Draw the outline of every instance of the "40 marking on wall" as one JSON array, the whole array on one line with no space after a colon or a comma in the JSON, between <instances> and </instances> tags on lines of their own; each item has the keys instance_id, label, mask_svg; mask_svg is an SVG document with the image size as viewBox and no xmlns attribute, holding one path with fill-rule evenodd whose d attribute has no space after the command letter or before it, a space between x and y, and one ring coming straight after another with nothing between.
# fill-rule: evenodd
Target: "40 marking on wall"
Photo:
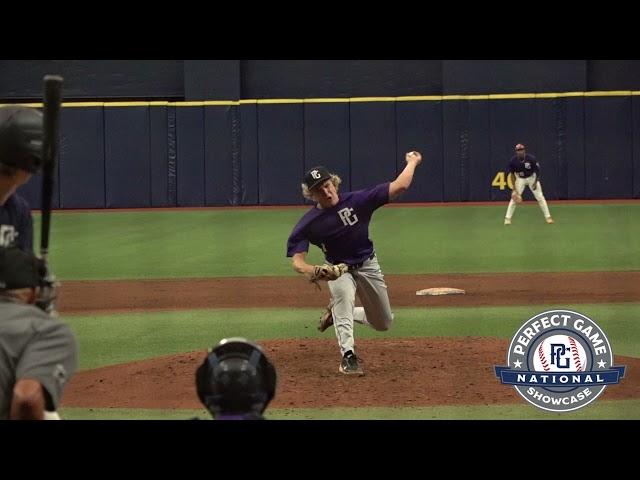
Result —
<instances>
[{"instance_id":1,"label":"40 marking on wall","mask_svg":"<svg viewBox=\"0 0 640 480\"><path fill-rule=\"evenodd\" d=\"M495 176L491 183L492 187L496 187L501 190L505 190L505 186L508 186L509 189L513 190L514 187L513 184L512 176L507 176L504 171L499 171Z\"/></svg>"}]
</instances>

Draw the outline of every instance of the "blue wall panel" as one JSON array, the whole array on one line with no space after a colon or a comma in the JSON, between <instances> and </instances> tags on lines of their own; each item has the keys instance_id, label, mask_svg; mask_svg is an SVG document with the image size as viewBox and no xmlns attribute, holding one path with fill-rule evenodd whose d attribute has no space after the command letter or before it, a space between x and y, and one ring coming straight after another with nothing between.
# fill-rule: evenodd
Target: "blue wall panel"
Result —
<instances>
[{"instance_id":1,"label":"blue wall panel","mask_svg":"<svg viewBox=\"0 0 640 480\"><path fill-rule=\"evenodd\" d=\"M463 173L467 175L469 186L469 197L462 199L472 201L485 201L490 199L492 188L491 184L495 174L492 170L491 161L490 114L489 100L475 100L469 102L468 162L464 162Z\"/></svg>"},{"instance_id":2,"label":"blue wall panel","mask_svg":"<svg viewBox=\"0 0 640 480\"><path fill-rule=\"evenodd\" d=\"M205 106L205 173L206 205L228 206L239 203L240 193L240 172L234 161L232 149L233 138L232 133L233 129L232 122L232 106Z\"/></svg>"},{"instance_id":3,"label":"blue wall panel","mask_svg":"<svg viewBox=\"0 0 640 480\"><path fill-rule=\"evenodd\" d=\"M17 193L26 199L31 209L41 209L42 189L42 175L40 173L33 176L28 183L20 187L17 191ZM59 179L59 167L56 167L56 170L54 174L54 188L52 198L52 208L59 208L60 204Z\"/></svg>"},{"instance_id":4,"label":"blue wall panel","mask_svg":"<svg viewBox=\"0 0 640 480\"><path fill-rule=\"evenodd\" d=\"M469 131L470 127L469 112L470 102L463 100L459 101L448 101L443 104L442 130L443 138L443 200L448 201L460 201L468 195L469 185L469 175L463 175L463 166L469 165Z\"/></svg>"},{"instance_id":5,"label":"blue wall panel","mask_svg":"<svg viewBox=\"0 0 640 480\"><path fill-rule=\"evenodd\" d=\"M444 188L444 201L485 201L489 199L491 194L491 182L495 174L492 170L491 163L491 158L489 116L489 106L487 100L457 100L443 102L443 126L444 160L443 178Z\"/></svg>"},{"instance_id":6,"label":"blue wall panel","mask_svg":"<svg viewBox=\"0 0 640 480\"><path fill-rule=\"evenodd\" d=\"M259 190L260 204L267 205L278 205L299 204L303 203L300 185L303 178L304 168L303 157L304 153L303 140L303 104L258 104L259 178Z\"/></svg>"},{"instance_id":7,"label":"blue wall panel","mask_svg":"<svg viewBox=\"0 0 640 480\"><path fill-rule=\"evenodd\" d=\"M438 101L414 102L403 102L396 103L397 149L397 158L396 173L399 174L406 166L405 156L408 151L417 150L423 154L423 161L416 170L412 184L409 190L400 196L399 201L410 202L443 201L443 159L442 102Z\"/></svg>"},{"instance_id":8,"label":"blue wall panel","mask_svg":"<svg viewBox=\"0 0 640 480\"><path fill-rule=\"evenodd\" d=\"M585 114L584 109L585 101L584 97L572 97L566 99L566 138L565 140L567 152L567 190L568 198L575 199L581 199L585 198L585 147L584 142L585 120Z\"/></svg>"},{"instance_id":9,"label":"blue wall panel","mask_svg":"<svg viewBox=\"0 0 640 480\"><path fill-rule=\"evenodd\" d=\"M540 164L540 177L544 195L547 200L552 200L560 198L567 198L568 172L566 137L566 98L537 99L535 105L538 118L538 151L532 152Z\"/></svg>"},{"instance_id":10,"label":"blue wall panel","mask_svg":"<svg viewBox=\"0 0 640 480\"><path fill-rule=\"evenodd\" d=\"M538 150L535 154L541 166L541 175L544 194L547 199L557 199L580 198L584 196L584 120L583 99L578 97L558 97L560 98L537 99L536 104L538 115L539 134L538 139Z\"/></svg>"},{"instance_id":11,"label":"blue wall panel","mask_svg":"<svg viewBox=\"0 0 640 480\"><path fill-rule=\"evenodd\" d=\"M257 103L240 104L238 108L239 124L239 140L241 183L241 203L244 205L258 205L258 200L258 138L257 115Z\"/></svg>"},{"instance_id":12,"label":"blue wall panel","mask_svg":"<svg viewBox=\"0 0 640 480\"><path fill-rule=\"evenodd\" d=\"M304 108L304 172L315 166L324 165L329 171L338 174L342 181L340 188L343 192L351 190L350 167L349 103L346 102L341 103L305 103Z\"/></svg>"},{"instance_id":13,"label":"blue wall panel","mask_svg":"<svg viewBox=\"0 0 640 480\"><path fill-rule=\"evenodd\" d=\"M368 102L244 103L240 105L185 106L163 105L120 107L65 107L62 111L59 181L54 192L54 207L71 208L231 205L283 205L304 203L299 187L305 170L320 163L343 177L343 191L356 190L393 180L405 166L404 155L410 148L424 152L424 163L418 168L412 187L399 201L508 201L508 191L490 185L497 172L505 170L515 144L522 141L541 163L544 192L548 199L613 198L640 197L640 99L630 96L581 96L528 99L504 99ZM19 191L35 209L40 207L41 180L37 175ZM533 198L528 188L524 196Z\"/></svg>"},{"instance_id":14,"label":"blue wall panel","mask_svg":"<svg viewBox=\"0 0 640 480\"><path fill-rule=\"evenodd\" d=\"M104 143L104 120L102 107L76 108L62 108L61 113L60 174L60 204L62 208L105 208Z\"/></svg>"},{"instance_id":15,"label":"blue wall panel","mask_svg":"<svg viewBox=\"0 0 640 480\"><path fill-rule=\"evenodd\" d=\"M176 107L177 164L177 206L203 206L205 202L204 141L204 107L196 106L189 106L185 107Z\"/></svg>"},{"instance_id":16,"label":"blue wall panel","mask_svg":"<svg viewBox=\"0 0 640 480\"><path fill-rule=\"evenodd\" d=\"M489 100L491 137L491 162L493 176L500 171L506 172L509 160L515 153L514 148L517 143L523 143L527 148L527 152L536 156L539 148L536 108L534 99L517 99L512 100ZM492 188L491 195L491 200L507 200L506 190L501 191L497 188ZM529 188L526 188L523 196L526 200L533 198Z\"/></svg>"},{"instance_id":17,"label":"blue wall panel","mask_svg":"<svg viewBox=\"0 0 640 480\"><path fill-rule=\"evenodd\" d=\"M585 162L586 196L593 199L612 198L629 198L632 194L632 122L631 97L610 97L585 97Z\"/></svg>"},{"instance_id":18,"label":"blue wall panel","mask_svg":"<svg viewBox=\"0 0 640 480\"><path fill-rule=\"evenodd\" d=\"M351 189L355 191L381 183L394 180L396 176L396 144L397 138L396 133L395 102L353 102L350 107L351 137Z\"/></svg>"},{"instance_id":19,"label":"blue wall panel","mask_svg":"<svg viewBox=\"0 0 640 480\"><path fill-rule=\"evenodd\" d=\"M633 198L640 198L640 97L634 96L632 99L632 119L633 135L632 139L633 145L633 163L632 167L633 173Z\"/></svg>"},{"instance_id":20,"label":"blue wall panel","mask_svg":"<svg viewBox=\"0 0 640 480\"><path fill-rule=\"evenodd\" d=\"M105 170L106 208L145 207L151 206L150 166L149 107L105 107L104 113L105 129Z\"/></svg>"},{"instance_id":21,"label":"blue wall panel","mask_svg":"<svg viewBox=\"0 0 640 480\"><path fill-rule=\"evenodd\" d=\"M150 156L150 175L151 205L154 207L160 207L175 206L175 201L171 203L169 198L168 147L168 123L167 114L168 108L164 106L151 106L149 109L149 134Z\"/></svg>"}]
</instances>

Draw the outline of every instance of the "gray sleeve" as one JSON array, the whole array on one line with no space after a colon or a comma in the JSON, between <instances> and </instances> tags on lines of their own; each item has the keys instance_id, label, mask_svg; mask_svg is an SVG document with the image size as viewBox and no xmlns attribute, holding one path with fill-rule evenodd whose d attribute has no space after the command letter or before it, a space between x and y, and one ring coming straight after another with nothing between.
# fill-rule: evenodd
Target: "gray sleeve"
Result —
<instances>
[{"instance_id":1,"label":"gray sleeve","mask_svg":"<svg viewBox=\"0 0 640 480\"><path fill-rule=\"evenodd\" d=\"M77 367L77 350L75 338L70 328L66 325L58 321L51 321L42 326L32 340L26 347L19 359L16 370L16 381L23 378L28 378L38 380L46 391L46 409L52 411L57 409L66 381L74 374Z\"/></svg>"}]
</instances>

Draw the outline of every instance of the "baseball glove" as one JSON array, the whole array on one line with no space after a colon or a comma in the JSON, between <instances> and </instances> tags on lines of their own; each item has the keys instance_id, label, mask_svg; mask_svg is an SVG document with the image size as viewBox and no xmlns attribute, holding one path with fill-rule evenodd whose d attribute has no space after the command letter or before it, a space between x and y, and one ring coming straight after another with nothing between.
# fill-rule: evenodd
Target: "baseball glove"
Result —
<instances>
[{"instance_id":1,"label":"baseball glove","mask_svg":"<svg viewBox=\"0 0 640 480\"><path fill-rule=\"evenodd\" d=\"M322 281L330 281L335 280L348 271L348 267L345 263L341 263L336 265L331 265L327 264L319 265L314 266L314 271L310 278L310 281L315 284L318 289L321 289L319 282Z\"/></svg>"},{"instance_id":2,"label":"baseball glove","mask_svg":"<svg viewBox=\"0 0 640 480\"><path fill-rule=\"evenodd\" d=\"M521 203L523 200L521 195L515 190L513 190L511 194L511 197L513 201L517 203Z\"/></svg>"}]
</instances>

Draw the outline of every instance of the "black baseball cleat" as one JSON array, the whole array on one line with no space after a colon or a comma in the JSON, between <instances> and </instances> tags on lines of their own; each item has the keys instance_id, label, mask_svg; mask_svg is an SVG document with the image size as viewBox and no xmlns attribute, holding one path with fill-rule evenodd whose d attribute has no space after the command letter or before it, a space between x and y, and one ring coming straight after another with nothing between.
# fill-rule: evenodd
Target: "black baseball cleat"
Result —
<instances>
[{"instance_id":1,"label":"black baseball cleat","mask_svg":"<svg viewBox=\"0 0 640 480\"><path fill-rule=\"evenodd\" d=\"M334 323L331 309L334 301L331 301L323 313L320 319L318 326L318 331L323 332Z\"/></svg>"},{"instance_id":2,"label":"black baseball cleat","mask_svg":"<svg viewBox=\"0 0 640 480\"><path fill-rule=\"evenodd\" d=\"M344 355L339 368L340 372L346 375L352 375L363 376L364 372L362 368L359 364L358 358L352 351L348 351Z\"/></svg>"}]
</instances>

